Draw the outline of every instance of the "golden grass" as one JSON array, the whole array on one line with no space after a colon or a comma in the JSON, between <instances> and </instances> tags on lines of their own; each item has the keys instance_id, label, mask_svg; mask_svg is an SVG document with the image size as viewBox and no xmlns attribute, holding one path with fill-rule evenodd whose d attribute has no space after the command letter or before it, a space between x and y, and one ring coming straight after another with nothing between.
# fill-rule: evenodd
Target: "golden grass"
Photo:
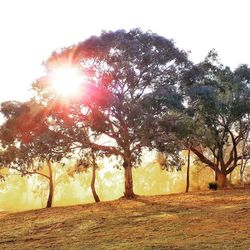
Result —
<instances>
[{"instance_id":1,"label":"golden grass","mask_svg":"<svg viewBox=\"0 0 250 250\"><path fill-rule=\"evenodd\" d=\"M15 213L0 213L0 249L250 249L250 189L238 189L236 190L222 190L214 192L205 192L145 197L139 197L135 200L128 200L120 199L115 201L96 204L81 205L28 211Z\"/></svg>"}]
</instances>

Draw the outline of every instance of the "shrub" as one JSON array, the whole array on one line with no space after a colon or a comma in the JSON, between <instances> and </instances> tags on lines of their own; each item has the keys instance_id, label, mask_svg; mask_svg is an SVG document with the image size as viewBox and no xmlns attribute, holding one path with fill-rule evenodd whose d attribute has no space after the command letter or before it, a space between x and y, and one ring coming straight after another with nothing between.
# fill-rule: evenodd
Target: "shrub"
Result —
<instances>
[{"instance_id":1,"label":"shrub","mask_svg":"<svg viewBox=\"0 0 250 250\"><path fill-rule=\"evenodd\" d=\"M208 188L211 190L217 190L218 186L217 182L211 182L209 183L208 184Z\"/></svg>"}]
</instances>

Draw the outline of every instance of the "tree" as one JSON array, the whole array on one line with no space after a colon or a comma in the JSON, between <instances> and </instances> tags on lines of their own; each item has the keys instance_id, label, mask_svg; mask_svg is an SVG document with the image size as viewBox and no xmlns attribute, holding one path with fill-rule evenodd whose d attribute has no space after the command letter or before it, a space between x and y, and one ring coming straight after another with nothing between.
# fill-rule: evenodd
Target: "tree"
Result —
<instances>
[{"instance_id":1,"label":"tree","mask_svg":"<svg viewBox=\"0 0 250 250\"><path fill-rule=\"evenodd\" d=\"M91 183L90 187L91 187L92 194L95 201L96 202L100 202L100 199L96 191L95 185L96 179L96 172L98 168L97 160L96 159L98 155L98 153L93 151L92 149L88 150L84 149L80 154L79 159L78 158L74 168L73 169L72 167L68 173L70 176L74 176L75 173L80 173L84 172L90 168L92 169Z\"/></svg>"},{"instance_id":2,"label":"tree","mask_svg":"<svg viewBox=\"0 0 250 250\"><path fill-rule=\"evenodd\" d=\"M61 190L65 184L69 183L70 179L70 177L67 172L68 168L65 163L66 163L64 159L63 160L63 165L62 162L56 163L58 162L53 162L51 165L51 169L52 171L49 170L47 165L45 162L43 165L37 172L37 176L33 180L34 185L32 189L32 191L36 198L40 198L42 207L44 207L45 203L47 205L48 204L48 200L52 200L54 203L54 198L56 194L62 194L64 197L64 193ZM49 187L51 182L53 185L52 193ZM51 199L48 199L49 195L50 192L52 194ZM52 181L50 177L50 176L50 172L52 172ZM40 175L40 173L42 174L44 175ZM47 178L43 177L47 176Z\"/></svg>"},{"instance_id":3,"label":"tree","mask_svg":"<svg viewBox=\"0 0 250 250\"><path fill-rule=\"evenodd\" d=\"M244 138L242 143L241 150L241 157L242 155L240 162L240 181L241 185L244 185L244 173L247 166L247 165L249 158L244 157L247 155L250 155L249 141L250 123L250 119L249 115L248 115L245 122L248 124L246 130Z\"/></svg>"},{"instance_id":4,"label":"tree","mask_svg":"<svg viewBox=\"0 0 250 250\"><path fill-rule=\"evenodd\" d=\"M95 151L99 151L106 155L114 155L121 159L124 170L125 188L124 197L129 198L135 197L133 186L132 168L140 159L143 147L152 146L151 142L155 132L155 118L165 110L165 115L177 102L180 106L181 98L177 91L180 77L187 64L186 53L177 49L172 41L151 32L143 32L137 28L128 32L121 30L114 32L104 32L98 37L92 37L71 47L65 48L58 52L54 52L44 64L47 74L34 82L33 86L42 100L53 107L56 103L57 115L64 116L64 120L71 120L71 130L76 130L74 141L80 143L84 148L89 147ZM77 67L85 77L79 96L69 99L66 105L59 104L61 99L51 89L51 76L54 69L64 65ZM98 138L98 143L94 142L94 138ZM67 112L61 110L63 105Z\"/></svg>"},{"instance_id":5,"label":"tree","mask_svg":"<svg viewBox=\"0 0 250 250\"><path fill-rule=\"evenodd\" d=\"M239 144L243 141L247 134L249 124L246 119L250 111L250 69L245 65L241 65L233 71L219 63L217 54L212 50L206 59L199 64L194 66L190 72L186 76L186 90L188 107L186 111L190 116L192 121L191 136L193 138L190 150L198 157L200 161L207 165L215 171L219 186L223 188L226 184L226 178L235 168L238 164L238 161L243 158L245 159L249 157L245 153L241 154L239 148Z\"/></svg>"},{"instance_id":6,"label":"tree","mask_svg":"<svg viewBox=\"0 0 250 250\"><path fill-rule=\"evenodd\" d=\"M15 102L10 102L1 103L1 111L6 119L4 123L1 127L1 131L0 136L3 148L3 151L1 159L1 165L17 171L23 176L28 175L37 174L46 178L49 182L49 192L47 204L47 207L51 207L53 202L54 186L52 164L55 161L59 161L66 156L67 152L70 152L69 146L61 131L57 131L53 128L53 124L49 123L45 107L33 101L25 102L27 103ZM46 165L49 171L46 174L40 171Z\"/></svg>"}]
</instances>

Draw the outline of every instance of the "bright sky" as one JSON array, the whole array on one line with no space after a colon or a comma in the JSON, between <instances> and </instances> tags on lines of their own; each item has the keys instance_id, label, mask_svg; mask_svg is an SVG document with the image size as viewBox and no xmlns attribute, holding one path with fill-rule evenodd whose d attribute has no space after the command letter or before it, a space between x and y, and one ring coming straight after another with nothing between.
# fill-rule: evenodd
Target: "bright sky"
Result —
<instances>
[{"instance_id":1,"label":"bright sky","mask_svg":"<svg viewBox=\"0 0 250 250\"><path fill-rule=\"evenodd\" d=\"M233 67L241 63L250 64L250 1L246 0L147 0L93 0L89 1L79 0L0 0L0 7L0 97L0 101L11 100L25 100L29 94L29 90L32 82L41 72L40 66L53 50L83 40L91 35L99 34L103 30L129 29L137 27L155 32L168 38L174 39L178 47L192 52L191 58L196 62L202 60L210 49L214 48L218 51L223 63Z\"/></svg>"}]
</instances>

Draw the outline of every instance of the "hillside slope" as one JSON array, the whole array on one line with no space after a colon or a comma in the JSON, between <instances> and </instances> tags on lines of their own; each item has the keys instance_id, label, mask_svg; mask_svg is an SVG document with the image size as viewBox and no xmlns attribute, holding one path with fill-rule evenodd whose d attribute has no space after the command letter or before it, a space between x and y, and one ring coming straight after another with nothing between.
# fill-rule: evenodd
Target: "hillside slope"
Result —
<instances>
[{"instance_id":1,"label":"hillside slope","mask_svg":"<svg viewBox=\"0 0 250 250\"><path fill-rule=\"evenodd\" d=\"M14 213L0 213L0 249L250 249L250 189L240 190L224 190L220 191L145 197L140 197L135 200L120 200L95 204L53 208Z\"/></svg>"}]
</instances>

